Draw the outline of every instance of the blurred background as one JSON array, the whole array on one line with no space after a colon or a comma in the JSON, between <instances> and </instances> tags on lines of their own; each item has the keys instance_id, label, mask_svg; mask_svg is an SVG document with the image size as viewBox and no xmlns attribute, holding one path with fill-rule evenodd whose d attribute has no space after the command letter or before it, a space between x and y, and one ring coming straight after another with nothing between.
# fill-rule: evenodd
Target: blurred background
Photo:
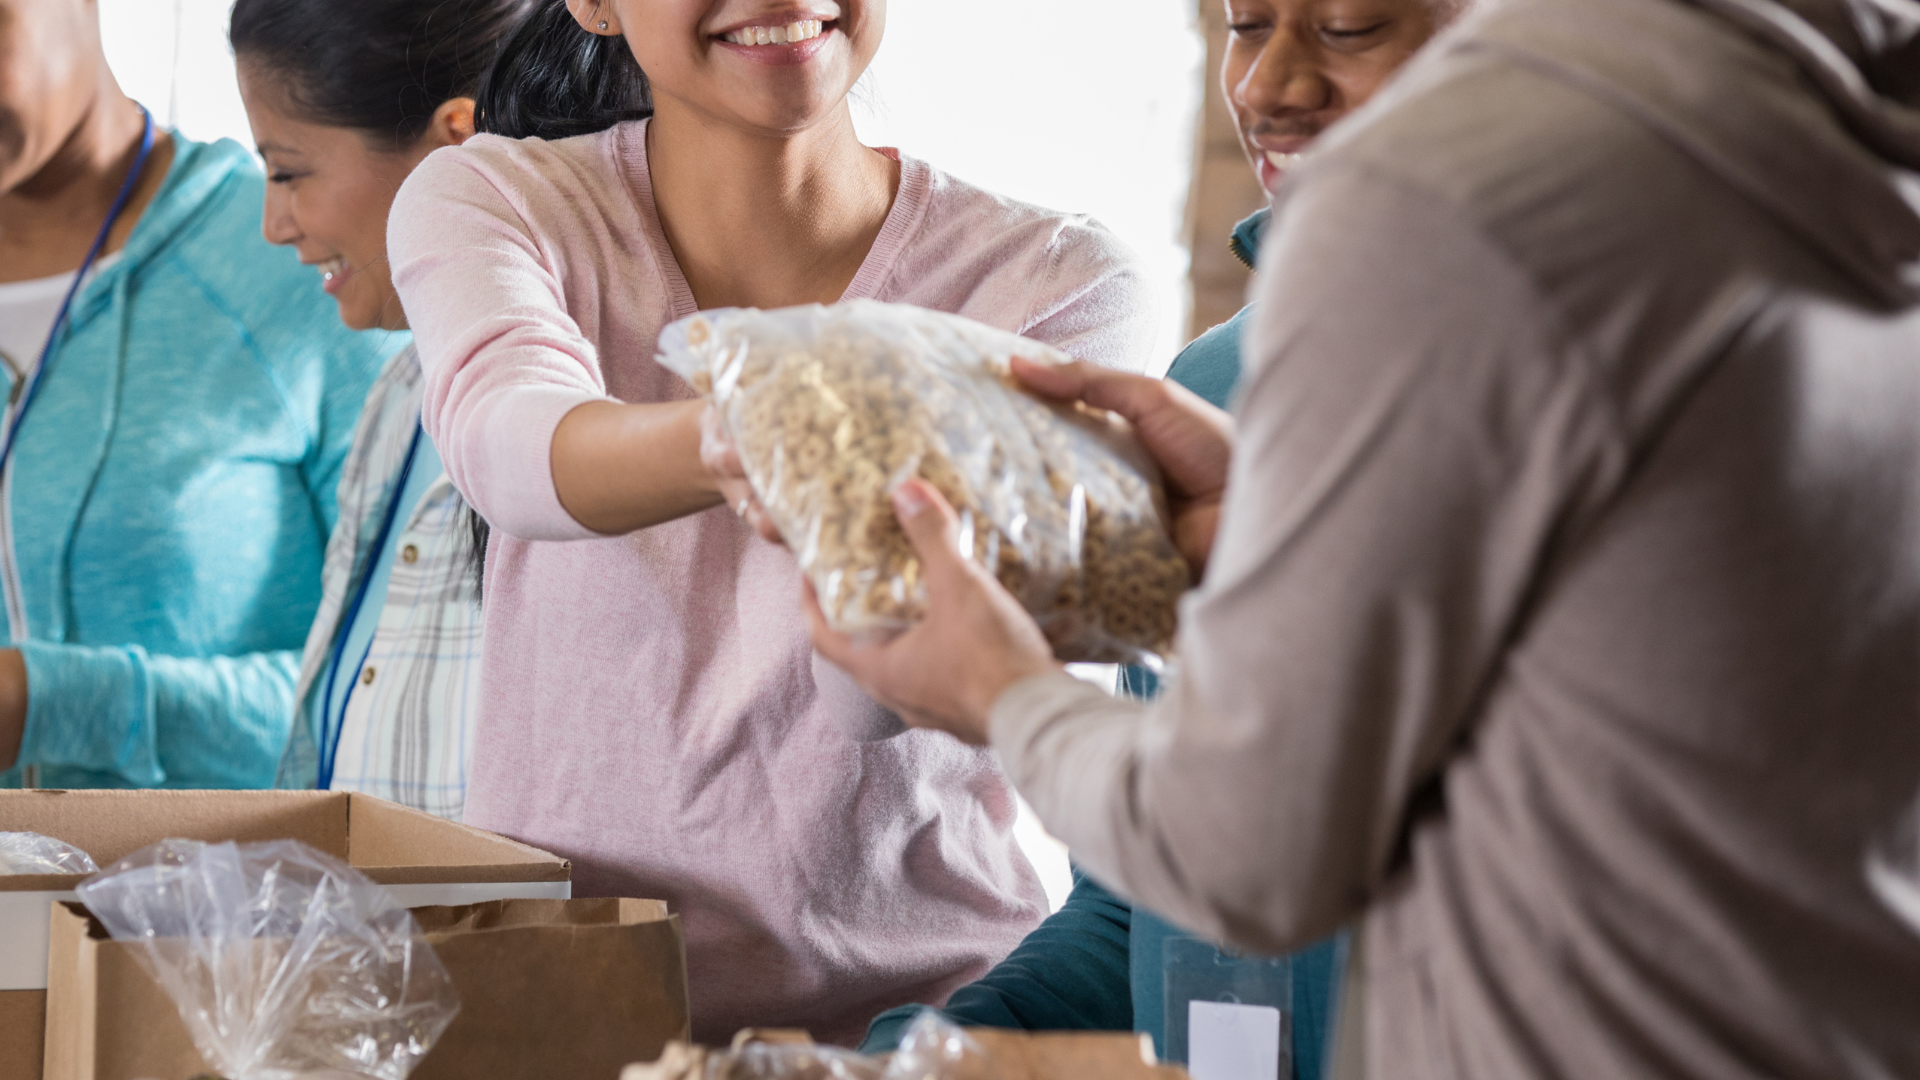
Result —
<instances>
[{"instance_id":1,"label":"blurred background","mask_svg":"<svg viewBox=\"0 0 1920 1080\"><path fill-rule=\"evenodd\" d=\"M1123 238L1149 265L1161 315L1155 356L1161 372L1186 341L1241 307L1247 276L1225 245L1232 224L1264 201L1240 153L1214 78L1224 31L1224 6L1217 0L975 0L963 9L930 0L892 0L883 48L855 96L856 123L869 144L896 146L970 182L1043 207L1089 214ZM225 35L229 0L99 0L107 54L124 89L170 126L198 139L229 138L252 148ZM1065 852L1043 834L1022 807L1021 835L1057 906L1068 886Z\"/></svg>"}]
</instances>

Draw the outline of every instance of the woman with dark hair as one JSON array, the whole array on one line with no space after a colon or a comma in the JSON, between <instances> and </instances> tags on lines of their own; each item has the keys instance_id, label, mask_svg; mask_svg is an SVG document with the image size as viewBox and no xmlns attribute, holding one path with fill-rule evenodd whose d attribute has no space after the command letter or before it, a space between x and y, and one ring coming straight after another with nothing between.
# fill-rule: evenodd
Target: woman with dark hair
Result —
<instances>
[{"instance_id":1,"label":"woman with dark hair","mask_svg":"<svg viewBox=\"0 0 1920 1080\"><path fill-rule=\"evenodd\" d=\"M547 0L503 51L479 102L483 135L431 156L407 179L388 224L394 274L428 379L424 419L457 486L496 529L487 553L487 623L479 732L465 820L568 855L579 893L667 897L685 920L696 1037L722 1041L743 1024L805 1027L826 1040L853 1042L877 1010L910 1001L937 1002L1002 957L1045 913L1042 889L1011 837L1014 801L989 755L911 733L828 664L816 664L794 601L801 579L788 552L757 539L700 458L701 407L691 390L652 359L660 327L697 309L736 304L767 308L864 296L952 311L1045 341L1099 364L1138 370L1151 343L1152 304L1132 256L1091 220L1021 205L968 185L908 156L859 143L845 97L881 43L881 0Z\"/></svg>"},{"instance_id":2,"label":"woman with dark hair","mask_svg":"<svg viewBox=\"0 0 1920 1080\"><path fill-rule=\"evenodd\" d=\"M104 56L97 0L0 0L0 380L0 596L4 597L8 647L0 650L0 786L249 788L271 785L292 718L298 647L318 600L318 573L350 430L373 376L397 341L341 327L309 272L261 240L254 224L263 181L251 156L233 142L197 143L162 127L118 86Z\"/></svg>"},{"instance_id":3,"label":"woman with dark hair","mask_svg":"<svg viewBox=\"0 0 1920 1080\"><path fill-rule=\"evenodd\" d=\"M326 549L320 609L309 632L296 696L300 707L280 770L280 785L366 792L442 816L460 818L473 742L472 712L481 627L477 579L471 574L466 509L419 424L424 382L411 346L389 360L366 400L338 486L340 516ZM237 0L229 29L251 127L270 172L263 219L265 235L319 268L342 322L351 327L405 331L408 322L393 288L385 251L386 217L403 179L429 152L461 142L474 131L474 93L499 44L530 9L530 0Z\"/></svg>"}]
</instances>

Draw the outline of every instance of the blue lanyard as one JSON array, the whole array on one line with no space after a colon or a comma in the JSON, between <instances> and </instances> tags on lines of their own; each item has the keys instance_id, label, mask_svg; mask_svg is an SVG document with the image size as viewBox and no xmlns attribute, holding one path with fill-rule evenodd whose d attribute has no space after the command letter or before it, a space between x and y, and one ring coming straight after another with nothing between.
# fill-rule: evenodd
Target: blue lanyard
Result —
<instances>
[{"instance_id":1,"label":"blue lanyard","mask_svg":"<svg viewBox=\"0 0 1920 1080\"><path fill-rule=\"evenodd\" d=\"M422 435L421 427L417 421L407 455L370 551L371 557L358 583L344 619L337 626L320 700L321 720L317 788L324 791L331 788L344 722L358 678L348 685L336 716L332 706L333 693L347 640L359 616L379 560L385 557L385 550L406 491ZM377 635L369 636L367 646L354 670L363 671Z\"/></svg>"},{"instance_id":2,"label":"blue lanyard","mask_svg":"<svg viewBox=\"0 0 1920 1080\"><path fill-rule=\"evenodd\" d=\"M144 128L139 152L86 255L59 306L40 355L39 361L18 401L0 448L0 470L8 463L19 431L49 368L56 344L67 321L72 303L108 239L113 227L125 209L149 158L155 139L155 127L150 113L141 105Z\"/></svg>"}]
</instances>

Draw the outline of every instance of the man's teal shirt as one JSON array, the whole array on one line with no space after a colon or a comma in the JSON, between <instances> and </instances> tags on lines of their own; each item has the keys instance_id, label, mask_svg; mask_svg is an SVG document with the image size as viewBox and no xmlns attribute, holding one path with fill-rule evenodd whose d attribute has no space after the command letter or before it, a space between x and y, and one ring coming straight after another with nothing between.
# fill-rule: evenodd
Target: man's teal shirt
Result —
<instances>
[{"instance_id":1,"label":"man's teal shirt","mask_svg":"<svg viewBox=\"0 0 1920 1080\"><path fill-rule=\"evenodd\" d=\"M1180 352L1167 372L1167 378L1180 384L1220 408L1230 408L1241 372L1240 347L1244 330L1253 308L1247 305L1230 319L1204 332ZM1259 243L1271 213L1264 209L1237 224L1229 244L1230 249L1249 269L1255 264Z\"/></svg>"},{"instance_id":2,"label":"man's teal shirt","mask_svg":"<svg viewBox=\"0 0 1920 1080\"><path fill-rule=\"evenodd\" d=\"M407 342L406 334L349 332L310 268L259 235L264 181L251 156L234 143L200 144L176 136L169 173L118 257L80 292L13 451L6 507L25 620L10 635L27 660L30 703L19 766L0 774L0 787L18 787L29 764L46 787L271 787L290 726L298 658L319 598L321 555L334 520L337 477L363 400L384 359Z\"/></svg>"}]
</instances>

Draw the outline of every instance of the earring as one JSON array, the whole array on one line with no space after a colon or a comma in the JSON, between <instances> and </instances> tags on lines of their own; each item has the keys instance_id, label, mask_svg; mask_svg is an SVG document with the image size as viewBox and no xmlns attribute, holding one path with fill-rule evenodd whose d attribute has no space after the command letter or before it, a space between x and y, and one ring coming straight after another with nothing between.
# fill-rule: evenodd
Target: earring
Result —
<instances>
[{"instance_id":1,"label":"earring","mask_svg":"<svg viewBox=\"0 0 1920 1080\"><path fill-rule=\"evenodd\" d=\"M608 24L607 20L600 20L597 24L598 31L605 32L608 28Z\"/></svg>"}]
</instances>

